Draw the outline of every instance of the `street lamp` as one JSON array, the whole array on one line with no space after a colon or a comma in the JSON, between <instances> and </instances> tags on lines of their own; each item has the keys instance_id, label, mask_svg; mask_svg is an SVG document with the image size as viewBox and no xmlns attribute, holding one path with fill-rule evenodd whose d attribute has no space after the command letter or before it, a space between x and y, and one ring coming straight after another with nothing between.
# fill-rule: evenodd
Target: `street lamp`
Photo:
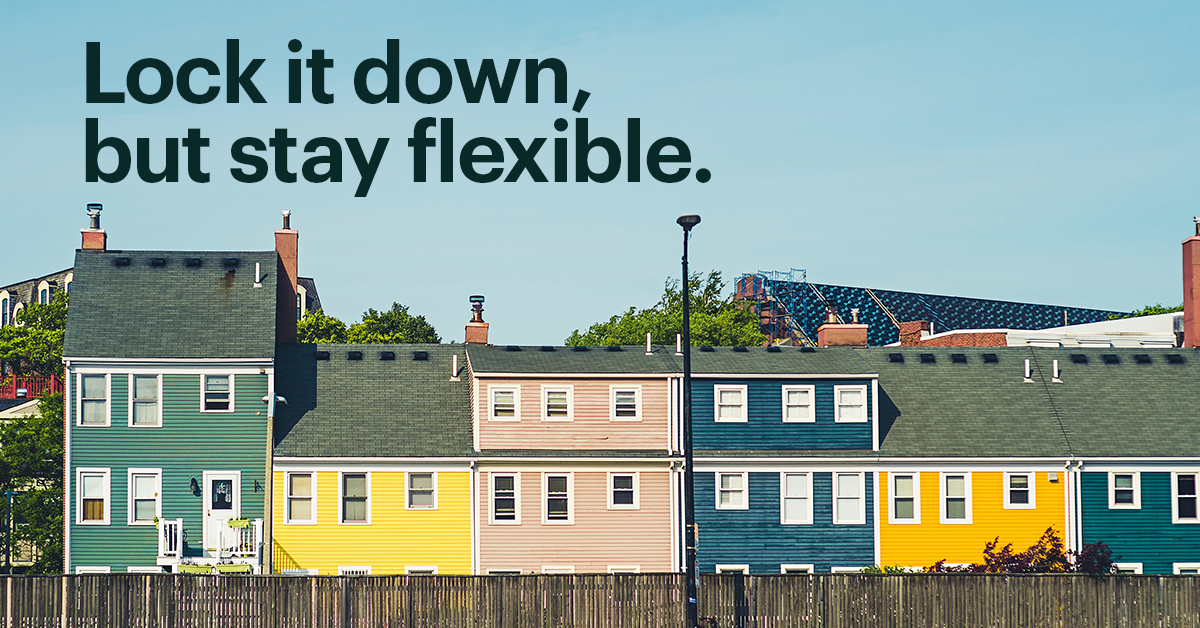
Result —
<instances>
[{"instance_id":1,"label":"street lamp","mask_svg":"<svg viewBox=\"0 0 1200 628\"><path fill-rule=\"evenodd\" d=\"M5 540L5 573L11 576L12 572L11 558L12 550L12 540L11 536L13 523L12 506L13 498L21 493L15 490L10 489L3 492L6 499Z\"/></svg>"},{"instance_id":2,"label":"street lamp","mask_svg":"<svg viewBox=\"0 0 1200 628\"><path fill-rule=\"evenodd\" d=\"M683 351L683 445L685 458L684 481L685 538L686 584L686 602L687 628L693 628L698 625L697 599L698 573L694 503L694 483L692 427L691 376L690 351L690 288L688 266L688 241L691 229L701 222L699 215L685 215L678 218L677 222L683 229L682 285L683 309L682 313L683 319L682 339Z\"/></svg>"}]
</instances>

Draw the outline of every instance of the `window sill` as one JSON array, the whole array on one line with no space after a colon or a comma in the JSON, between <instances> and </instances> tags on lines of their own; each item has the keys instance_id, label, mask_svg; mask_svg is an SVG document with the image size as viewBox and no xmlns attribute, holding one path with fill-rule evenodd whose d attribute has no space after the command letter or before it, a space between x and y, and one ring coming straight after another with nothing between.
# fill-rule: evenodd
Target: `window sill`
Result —
<instances>
[{"instance_id":1,"label":"window sill","mask_svg":"<svg viewBox=\"0 0 1200 628\"><path fill-rule=\"evenodd\" d=\"M84 526L107 526L111 525L109 521L77 521L77 525Z\"/></svg>"},{"instance_id":2,"label":"window sill","mask_svg":"<svg viewBox=\"0 0 1200 628\"><path fill-rule=\"evenodd\" d=\"M314 520L287 520L283 521L284 525L297 525L306 526L317 525L318 522Z\"/></svg>"}]
</instances>

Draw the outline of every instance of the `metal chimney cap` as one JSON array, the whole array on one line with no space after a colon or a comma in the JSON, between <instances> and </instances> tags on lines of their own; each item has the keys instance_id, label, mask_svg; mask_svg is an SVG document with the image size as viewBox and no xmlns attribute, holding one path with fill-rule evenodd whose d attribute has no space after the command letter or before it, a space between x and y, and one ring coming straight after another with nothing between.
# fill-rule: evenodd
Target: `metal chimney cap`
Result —
<instances>
[{"instance_id":1,"label":"metal chimney cap","mask_svg":"<svg viewBox=\"0 0 1200 628\"><path fill-rule=\"evenodd\" d=\"M283 229L286 230L290 229L290 218L291 214L290 210L284 209L286 210L282 210L281 214L283 218Z\"/></svg>"}]
</instances>

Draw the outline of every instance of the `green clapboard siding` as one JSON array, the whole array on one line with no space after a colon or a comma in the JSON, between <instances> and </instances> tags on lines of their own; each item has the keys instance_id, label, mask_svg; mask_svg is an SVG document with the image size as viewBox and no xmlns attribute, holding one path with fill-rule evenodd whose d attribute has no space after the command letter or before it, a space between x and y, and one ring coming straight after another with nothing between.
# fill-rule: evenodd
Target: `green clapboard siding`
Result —
<instances>
[{"instance_id":1,"label":"green clapboard siding","mask_svg":"<svg viewBox=\"0 0 1200 628\"><path fill-rule=\"evenodd\" d=\"M71 425L71 489L69 493L70 571L79 565L106 565L121 573L129 566L155 565L157 556L157 532L155 526L128 526L128 468L162 468L162 511L164 519L184 518L188 549L198 554L202 544L202 497L190 493L190 478L202 483L202 471L241 471L241 515L245 518L262 518L265 492L255 492L255 482L265 491L266 438L266 406L262 401L268 390L268 376L255 374L235 376L234 413L200 413L200 375L165 375L163 385L164 413L162 428L128 428L128 374L112 373L112 426L107 428L84 428ZM76 469L82 467L111 468L109 526L76 525Z\"/></svg>"},{"instance_id":2,"label":"green clapboard siding","mask_svg":"<svg viewBox=\"0 0 1200 628\"><path fill-rule=\"evenodd\" d=\"M1200 524L1172 524L1171 475L1170 471L1154 472L1141 471L1141 509L1110 509L1108 499L1108 472L1085 472L1081 474L1082 538L1085 543L1105 542L1121 562L1143 563L1143 574L1172 574L1175 562L1200 563Z\"/></svg>"}]
</instances>

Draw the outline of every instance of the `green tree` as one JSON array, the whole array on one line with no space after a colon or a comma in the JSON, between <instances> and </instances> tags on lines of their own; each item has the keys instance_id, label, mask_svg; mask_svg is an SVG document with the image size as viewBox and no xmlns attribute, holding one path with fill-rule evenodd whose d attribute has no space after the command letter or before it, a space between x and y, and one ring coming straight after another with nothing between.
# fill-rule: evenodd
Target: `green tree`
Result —
<instances>
[{"instance_id":1,"label":"green tree","mask_svg":"<svg viewBox=\"0 0 1200 628\"><path fill-rule=\"evenodd\" d=\"M306 313L297 324L297 337L299 342L306 343L332 343L341 344L347 342L347 326L339 319L326 315L321 309Z\"/></svg>"},{"instance_id":2,"label":"green tree","mask_svg":"<svg viewBox=\"0 0 1200 628\"><path fill-rule=\"evenodd\" d=\"M736 301L732 294L722 297L725 285L719 271L712 271L704 279L698 272L689 278L691 340L693 345L728 346L750 346L763 344L766 337L762 334L758 316L749 308ZM626 312L613 316L609 320L593 324L583 332L575 329L564 343L569 346L643 345L648 332L654 344L674 346L677 334L682 333L682 293L679 280L667 279L664 285L664 294L654 306L645 309L629 308Z\"/></svg>"},{"instance_id":3,"label":"green tree","mask_svg":"<svg viewBox=\"0 0 1200 628\"><path fill-rule=\"evenodd\" d=\"M1183 304L1171 307L1163 306L1160 302L1152 305L1147 305L1142 308L1133 311L1125 315L1120 315L1114 314L1109 316L1109 320L1121 319L1178 312L1183 311Z\"/></svg>"},{"instance_id":4,"label":"green tree","mask_svg":"<svg viewBox=\"0 0 1200 628\"><path fill-rule=\"evenodd\" d=\"M308 314L299 321L297 329L298 341L308 343L401 344L439 343L440 339L435 329L422 315L412 316L407 306L394 302L391 309L383 311L369 309L363 313L362 321L348 327L340 320L318 311Z\"/></svg>"},{"instance_id":5,"label":"green tree","mask_svg":"<svg viewBox=\"0 0 1200 628\"><path fill-rule=\"evenodd\" d=\"M61 393L41 398L36 414L19 417L0 425L0 490L15 490L20 492L13 501L13 518L16 524L13 530L13 560L34 560L29 573L59 573L62 567L63 529L63 401Z\"/></svg>"},{"instance_id":6,"label":"green tree","mask_svg":"<svg viewBox=\"0 0 1200 628\"><path fill-rule=\"evenodd\" d=\"M51 303L47 304L30 303L25 305L15 318L16 325L0 327L0 362L7 366L8 371L20 375L30 373L43 375L62 374L62 349L69 297L65 292L54 293Z\"/></svg>"}]
</instances>

